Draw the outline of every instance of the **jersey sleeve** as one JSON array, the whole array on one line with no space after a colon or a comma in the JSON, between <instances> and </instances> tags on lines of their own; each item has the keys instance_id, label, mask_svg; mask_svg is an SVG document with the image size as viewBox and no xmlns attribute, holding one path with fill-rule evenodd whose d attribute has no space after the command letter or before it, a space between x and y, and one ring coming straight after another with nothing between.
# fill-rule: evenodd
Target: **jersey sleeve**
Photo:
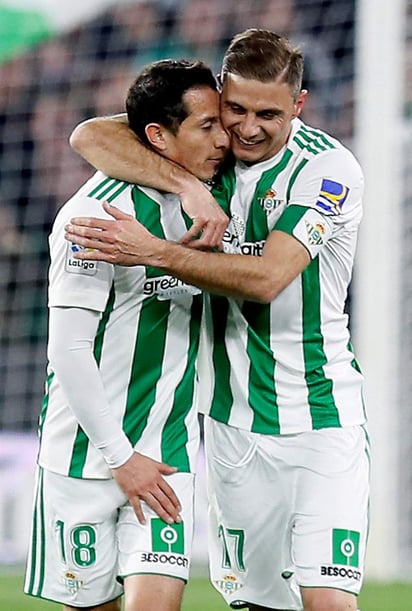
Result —
<instances>
[{"instance_id":1,"label":"jersey sleeve","mask_svg":"<svg viewBox=\"0 0 412 611\"><path fill-rule=\"evenodd\" d=\"M77 194L62 207L57 216L49 239L50 253L49 286L48 306L53 307L57 306L66 307L79 307L92 309L100 312L104 311L113 278L114 270L113 265L105 262L74 259L74 253L83 247L67 241L64 236L66 224L75 216L90 216L111 219L103 210L101 201L96 200L83 194Z\"/></svg>"},{"instance_id":2,"label":"jersey sleeve","mask_svg":"<svg viewBox=\"0 0 412 611\"><path fill-rule=\"evenodd\" d=\"M98 313L89 309L50 307L48 354L50 365L58 379L69 406L78 422L94 446L102 453L103 457L110 468L115 468L124 464L133 455L133 448L122 428L121 423L113 415L93 351L95 336L100 317Z\"/></svg>"},{"instance_id":3,"label":"jersey sleeve","mask_svg":"<svg viewBox=\"0 0 412 611\"><path fill-rule=\"evenodd\" d=\"M275 225L274 229L286 232L300 241L308 249L311 259L315 257L328 241L343 231L353 231L357 229L362 216L363 175L359 165L352 154L346 148L331 150L310 160L297 177L295 183L291 186L289 201L283 213Z\"/></svg>"}]
</instances>

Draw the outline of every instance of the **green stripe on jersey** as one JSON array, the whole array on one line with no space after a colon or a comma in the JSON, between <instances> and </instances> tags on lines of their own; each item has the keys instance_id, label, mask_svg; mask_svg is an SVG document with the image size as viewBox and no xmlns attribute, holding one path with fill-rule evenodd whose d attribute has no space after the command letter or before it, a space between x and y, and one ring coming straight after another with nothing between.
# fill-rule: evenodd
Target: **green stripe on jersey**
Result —
<instances>
[{"instance_id":1,"label":"green stripe on jersey","mask_svg":"<svg viewBox=\"0 0 412 611\"><path fill-rule=\"evenodd\" d=\"M41 435L46 417L48 408L50 392L51 385L55 375L53 371L47 376L46 383L46 389L45 394L42 401L42 405L39 419L39 423L38 430L41 439Z\"/></svg>"},{"instance_id":2,"label":"green stripe on jersey","mask_svg":"<svg viewBox=\"0 0 412 611\"><path fill-rule=\"evenodd\" d=\"M318 141L320 148L323 142L324 147L328 149L334 149L337 147L329 139L324 132L311 128L304 124L302 124L300 128L299 133L303 132L308 135L309 135L314 139Z\"/></svg>"},{"instance_id":3,"label":"green stripe on jersey","mask_svg":"<svg viewBox=\"0 0 412 611\"><path fill-rule=\"evenodd\" d=\"M189 350L187 358L187 362L185 371L181 380L177 386L174 397L173 408L170 413L162 433L162 440L161 444L162 452L162 461L168 464L178 467L179 471L190 472L190 463L186 447L186 443L188 439L187 430L182 425L189 410L193 408L196 357L198 351L200 328L200 324L202 313L202 305L203 299L201 295L194 296L191 310L190 325Z\"/></svg>"},{"instance_id":4,"label":"green stripe on jersey","mask_svg":"<svg viewBox=\"0 0 412 611\"><path fill-rule=\"evenodd\" d=\"M235 191L236 183L234 168L230 168L221 176L220 181L212 190L212 194L221 207L227 215L230 215L230 202L233 195Z\"/></svg>"},{"instance_id":5,"label":"green stripe on jersey","mask_svg":"<svg viewBox=\"0 0 412 611\"><path fill-rule=\"evenodd\" d=\"M305 127L303 124L296 133L293 140L301 149L306 149L310 154L316 155L326 150L335 148L332 142L330 142L322 132Z\"/></svg>"},{"instance_id":6,"label":"green stripe on jersey","mask_svg":"<svg viewBox=\"0 0 412 611\"><path fill-rule=\"evenodd\" d=\"M229 304L226 298L210 295L211 312L213 323L214 338L213 347L213 370L218 373L219 383L214 386L212 403L209 415L213 418L228 424L233 403L233 395L230 382L230 376L231 368L225 341Z\"/></svg>"},{"instance_id":7,"label":"green stripe on jersey","mask_svg":"<svg viewBox=\"0 0 412 611\"><path fill-rule=\"evenodd\" d=\"M298 176L301 171L309 161L308 159L303 159L298 165L292 174L289 181L286 193L286 200L289 204L291 191L296 180Z\"/></svg>"},{"instance_id":8,"label":"green stripe on jersey","mask_svg":"<svg viewBox=\"0 0 412 611\"><path fill-rule=\"evenodd\" d=\"M327 361L323 345L323 337L321 327L321 294L319 270L320 258L316 257L302 273L302 322L303 346L305 365L305 377L308 389L308 398L312 420L313 428L336 427L340 426L338 413L333 396L333 383L325 376L323 368ZM306 206L290 205L274 227L292 235L295 226L308 209Z\"/></svg>"},{"instance_id":9,"label":"green stripe on jersey","mask_svg":"<svg viewBox=\"0 0 412 611\"><path fill-rule=\"evenodd\" d=\"M302 274L302 294L303 306L302 310L303 326L303 348L305 364L305 377L308 389L308 398L313 428L318 429L328 427L340 427L340 422L333 395L333 382L326 377L323 368L327 362L327 358L324 349L321 327L321 296L319 272L319 257L315 257Z\"/></svg>"},{"instance_id":10,"label":"green stripe on jersey","mask_svg":"<svg viewBox=\"0 0 412 611\"><path fill-rule=\"evenodd\" d=\"M249 373L249 404L254 412L254 416L251 431L275 434L280 432L276 390L274 380L275 362L270 344L270 306L251 302L245 302L242 308L242 313L248 324L248 331L247 352L251 365Z\"/></svg>"},{"instance_id":11,"label":"green stripe on jersey","mask_svg":"<svg viewBox=\"0 0 412 611\"><path fill-rule=\"evenodd\" d=\"M139 440L146 425L151 409L155 403L157 383L162 374L162 368L167 332L167 322L170 309L170 302L158 300L152 297L143 303L140 314L130 380L123 423L123 428L133 446ZM148 332L150 328L150 350L148 344Z\"/></svg>"},{"instance_id":12,"label":"green stripe on jersey","mask_svg":"<svg viewBox=\"0 0 412 611\"><path fill-rule=\"evenodd\" d=\"M90 197L94 197L95 199L108 201L110 203L120 195L129 185L129 183L121 181L109 177L102 180L97 186L92 189L88 195Z\"/></svg>"},{"instance_id":13,"label":"green stripe on jersey","mask_svg":"<svg viewBox=\"0 0 412 611\"><path fill-rule=\"evenodd\" d=\"M267 193L272 187L277 177L286 167L292 155L291 150L286 150L278 164L262 173L262 175L257 183L247 220L245 234L245 241L250 242L266 240L268 233L267 215L260 202L265 199Z\"/></svg>"}]
</instances>

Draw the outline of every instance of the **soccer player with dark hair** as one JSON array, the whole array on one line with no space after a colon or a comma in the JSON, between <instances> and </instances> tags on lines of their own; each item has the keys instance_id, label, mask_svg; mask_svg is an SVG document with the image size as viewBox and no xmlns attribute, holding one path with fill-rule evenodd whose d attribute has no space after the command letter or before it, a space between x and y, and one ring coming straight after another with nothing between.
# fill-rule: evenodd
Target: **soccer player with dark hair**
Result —
<instances>
[{"instance_id":1,"label":"soccer player with dark hair","mask_svg":"<svg viewBox=\"0 0 412 611\"><path fill-rule=\"evenodd\" d=\"M177 196L118 180L98 172L59 210L50 238L48 375L47 388L40 419L40 447L31 544L27 566L25 591L29 594L62 603L65 610L81 608L117 611L124 590L126 611L179 611L189 571L193 525L194 481L199 441L196 370L202 308L202 291L168 274L147 266L122 267L103 262L80 261L73 256L81 247L64 239L64 228L71 217L84 211L105 218L101 203L105 199L140 222L161 239L178 240L186 233L189 221ZM126 106L130 124L146 145L194 174L200 181L211 181L224 158L229 141L220 121L217 82L209 68L200 62L165 60L146 67L129 89Z\"/></svg>"}]
</instances>

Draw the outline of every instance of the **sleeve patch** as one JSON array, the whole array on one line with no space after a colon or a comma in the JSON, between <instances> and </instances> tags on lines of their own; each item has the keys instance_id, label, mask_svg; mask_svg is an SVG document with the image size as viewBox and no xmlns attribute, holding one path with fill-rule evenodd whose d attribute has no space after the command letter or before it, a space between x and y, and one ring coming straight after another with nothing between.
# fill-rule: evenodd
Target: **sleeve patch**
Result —
<instances>
[{"instance_id":1,"label":"sleeve patch","mask_svg":"<svg viewBox=\"0 0 412 611\"><path fill-rule=\"evenodd\" d=\"M341 183L336 182L329 179L323 179L322 182L321 187L316 204L323 212L331 214L339 214L342 212L342 208L349 194L350 190L349 188Z\"/></svg>"},{"instance_id":2,"label":"sleeve patch","mask_svg":"<svg viewBox=\"0 0 412 611\"><path fill-rule=\"evenodd\" d=\"M332 233L332 229L329 223L320 213L313 209L308 209L293 229L293 236L301 242L308 250L312 259L315 258L323 246L328 240Z\"/></svg>"},{"instance_id":3,"label":"sleeve patch","mask_svg":"<svg viewBox=\"0 0 412 611\"><path fill-rule=\"evenodd\" d=\"M98 262L94 261L82 260L74 258L74 253L81 251L87 251L91 252L93 249L83 247L74 243L68 243L66 252L65 269L66 272L71 273L93 276L97 273L98 266Z\"/></svg>"}]
</instances>

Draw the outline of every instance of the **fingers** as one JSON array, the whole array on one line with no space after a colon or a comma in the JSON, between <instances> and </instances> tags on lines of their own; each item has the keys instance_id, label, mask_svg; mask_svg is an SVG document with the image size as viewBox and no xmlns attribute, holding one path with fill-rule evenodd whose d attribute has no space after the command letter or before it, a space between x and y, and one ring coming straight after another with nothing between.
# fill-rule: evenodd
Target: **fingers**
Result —
<instances>
[{"instance_id":1,"label":"fingers","mask_svg":"<svg viewBox=\"0 0 412 611\"><path fill-rule=\"evenodd\" d=\"M200 218L199 219L195 221L191 227L180 240L181 243L187 246L198 248L205 250L210 249L220 249L225 229L219 224L213 223L209 221L205 226Z\"/></svg>"},{"instance_id":2,"label":"fingers","mask_svg":"<svg viewBox=\"0 0 412 611\"><path fill-rule=\"evenodd\" d=\"M145 524L146 522L141 503L141 499L162 519L169 524L182 522L180 517L181 506L178 498L168 484L163 479L158 486L138 496L129 497L130 502L133 507L140 524Z\"/></svg>"},{"instance_id":3,"label":"fingers","mask_svg":"<svg viewBox=\"0 0 412 611\"><path fill-rule=\"evenodd\" d=\"M146 494L143 499L152 510L162 519L169 524L181 522L180 510L181 510L177 497L176 499L177 503L172 503L167 495L159 488L155 491Z\"/></svg>"},{"instance_id":4,"label":"fingers","mask_svg":"<svg viewBox=\"0 0 412 611\"><path fill-rule=\"evenodd\" d=\"M147 522L146 521L141 505L140 501L137 496L136 498L134 498L130 499L130 502L134 510L139 522L143 525Z\"/></svg>"},{"instance_id":5,"label":"fingers","mask_svg":"<svg viewBox=\"0 0 412 611\"><path fill-rule=\"evenodd\" d=\"M128 219L133 218L132 216L122 211L121 210L105 201L104 201L102 205L104 210L115 219L118 220L124 220Z\"/></svg>"},{"instance_id":6,"label":"fingers","mask_svg":"<svg viewBox=\"0 0 412 611\"><path fill-rule=\"evenodd\" d=\"M99 239L97 230L87 229L84 234L80 234L80 228L74 228L70 225L66 225L64 236L66 240L89 249L98 249L99 251L111 253L114 251L113 240L106 235L106 242ZM80 251L75 254L76 258L81 258L88 259L95 258L95 251Z\"/></svg>"}]
</instances>

